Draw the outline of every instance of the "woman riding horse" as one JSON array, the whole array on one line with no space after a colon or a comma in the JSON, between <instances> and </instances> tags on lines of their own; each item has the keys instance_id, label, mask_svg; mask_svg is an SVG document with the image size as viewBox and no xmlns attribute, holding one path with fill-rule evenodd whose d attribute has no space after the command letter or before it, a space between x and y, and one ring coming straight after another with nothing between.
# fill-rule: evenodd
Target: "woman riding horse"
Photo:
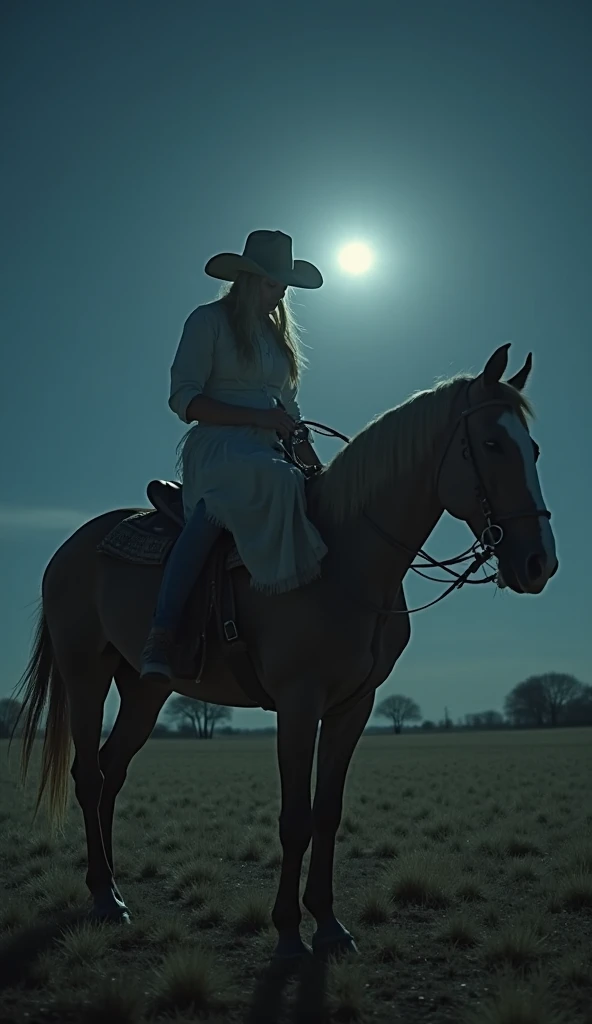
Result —
<instances>
[{"instance_id":1,"label":"woman riding horse","mask_svg":"<svg viewBox=\"0 0 592 1024\"><path fill-rule=\"evenodd\" d=\"M185 436L182 448L183 488L186 525L172 551L164 573L152 626L142 655L141 678L168 682L172 677L171 650L183 608L212 547L223 527L231 532L255 588L267 593L280 593L300 587L320 575L320 563L327 550L317 530L307 518L304 479L300 471L285 459L277 437L289 439L301 418L296 396L302 362L295 328L286 299L286 287L319 288L323 283L320 271L309 262L292 259L292 239L280 231L259 231L249 234L243 254L222 253L209 260L204 271L214 278L234 282L222 299L198 307L187 319L171 370L170 407L184 423L196 423ZM307 465L318 465L318 458L307 439L299 442L298 458Z\"/></svg>"}]
</instances>

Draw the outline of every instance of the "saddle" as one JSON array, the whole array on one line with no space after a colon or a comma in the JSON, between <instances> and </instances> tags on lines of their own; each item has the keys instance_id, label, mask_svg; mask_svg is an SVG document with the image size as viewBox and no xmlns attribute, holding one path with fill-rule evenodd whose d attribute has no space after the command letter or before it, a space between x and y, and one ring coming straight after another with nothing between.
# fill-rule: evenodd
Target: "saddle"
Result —
<instances>
[{"instance_id":1,"label":"saddle","mask_svg":"<svg viewBox=\"0 0 592 1024\"><path fill-rule=\"evenodd\" d=\"M189 599L180 624L173 656L173 666L176 678L199 680L205 665L208 643L216 633L225 658L237 681L249 699L266 710L275 710L275 705L264 689L253 666L246 644L240 636L237 621L233 571L243 565L230 533L224 531L215 545ZM98 552L137 565L155 566L164 564L185 523L182 486L178 482L154 480L148 484L147 495L153 509L139 511L121 521L98 545Z\"/></svg>"}]
</instances>

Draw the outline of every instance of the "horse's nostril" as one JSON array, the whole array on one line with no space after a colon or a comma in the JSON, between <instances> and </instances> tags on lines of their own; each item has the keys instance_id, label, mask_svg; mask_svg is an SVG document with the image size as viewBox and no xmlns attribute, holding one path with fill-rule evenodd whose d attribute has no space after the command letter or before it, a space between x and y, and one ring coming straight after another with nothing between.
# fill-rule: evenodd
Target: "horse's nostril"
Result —
<instances>
[{"instance_id":1,"label":"horse's nostril","mask_svg":"<svg viewBox=\"0 0 592 1024\"><path fill-rule=\"evenodd\" d=\"M532 582L539 580L543 574L544 570L543 561L539 555L534 554L528 557L526 567L528 578Z\"/></svg>"}]
</instances>

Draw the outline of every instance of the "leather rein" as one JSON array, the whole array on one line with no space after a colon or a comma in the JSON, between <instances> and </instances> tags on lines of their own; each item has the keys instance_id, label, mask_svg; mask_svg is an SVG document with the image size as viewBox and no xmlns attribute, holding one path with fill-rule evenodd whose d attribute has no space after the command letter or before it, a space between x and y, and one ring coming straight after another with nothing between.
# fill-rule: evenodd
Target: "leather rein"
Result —
<instances>
[{"instance_id":1,"label":"leather rein","mask_svg":"<svg viewBox=\"0 0 592 1024\"><path fill-rule=\"evenodd\" d=\"M499 575L497 571L478 579L469 578L495 556L495 550L504 538L504 529L500 523L519 518L551 518L551 512L545 508L500 515L494 514L476 456L470 430L470 417L476 412L491 406L513 407L509 401L499 398L468 406L462 411L449 438L439 464L436 479L437 486L444 462L459 429L462 429L461 446L463 458L469 461L477 482L476 493L486 525L480 537L466 550L453 558L440 560L435 559L422 549L416 550L408 547L381 527L365 511L362 516L375 533L390 547L423 559L420 563L411 562L409 568L424 579L445 584L449 580L428 575L425 569L441 570L454 578L448 587L434 600L412 609L380 608L357 598L358 603L363 603L379 615L411 614L434 606L454 591L459 590L466 584L478 585L495 581ZM315 421L303 420L298 425L289 442L282 445L288 457L309 479L321 472L320 468L308 466L301 461L294 450L298 443L309 439L310 432L324 436L337 438L349 444L351 439L337 430ZM467 562L471 563L461 572L452 566L459 567ZM466 391L467 402L470 381Z\"/></svg>"}]
</instances>

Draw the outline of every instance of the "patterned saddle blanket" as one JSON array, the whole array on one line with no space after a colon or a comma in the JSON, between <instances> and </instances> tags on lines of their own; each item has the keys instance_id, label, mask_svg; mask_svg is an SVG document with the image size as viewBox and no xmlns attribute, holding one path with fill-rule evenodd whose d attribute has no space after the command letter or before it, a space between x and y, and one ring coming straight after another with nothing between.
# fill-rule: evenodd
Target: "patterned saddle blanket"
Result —
<instances>
[{"instance_id":1,"label":"patterned saddle blanket","mask_svg":"<svg viewBox=\"0 0 592 1024\"><path fill-rule=\"evenodd\" d=\"M235 608L233 570L243 565L230 534L224 532L215 546L186 606L178 631L173 657L176 678L198 680L204 668L207 643L211 630L216 630L228 657L230 648L242 654L239 661L240 682L244 689L248 686L248 695L264 707L271 707L267 696L246 663L246 652L239 639ZM163 481L151 481L146 491L154 508L136 512L122 520L99 543L97 550L104 555L137 565L156 566L164 564L184 525L182 488L180 484Z\"/></svg>"},{"instance_id":2,"label":"patterned saddle blanket","mask_svg":"<svg viewBox=\"0 0 592 1024\"><path fill-rule=\"evenodd\" d=\"M175 482L155 480L150 482L147 488L147 494L153 509L139 510L116 525L99 544L98 550L104 554L138 565L160 565L164 564L184 525L182 485ZM235 546L227 537L226 542L226 568L230 570L243 565Z\"/></svg>"}]
</instances>

